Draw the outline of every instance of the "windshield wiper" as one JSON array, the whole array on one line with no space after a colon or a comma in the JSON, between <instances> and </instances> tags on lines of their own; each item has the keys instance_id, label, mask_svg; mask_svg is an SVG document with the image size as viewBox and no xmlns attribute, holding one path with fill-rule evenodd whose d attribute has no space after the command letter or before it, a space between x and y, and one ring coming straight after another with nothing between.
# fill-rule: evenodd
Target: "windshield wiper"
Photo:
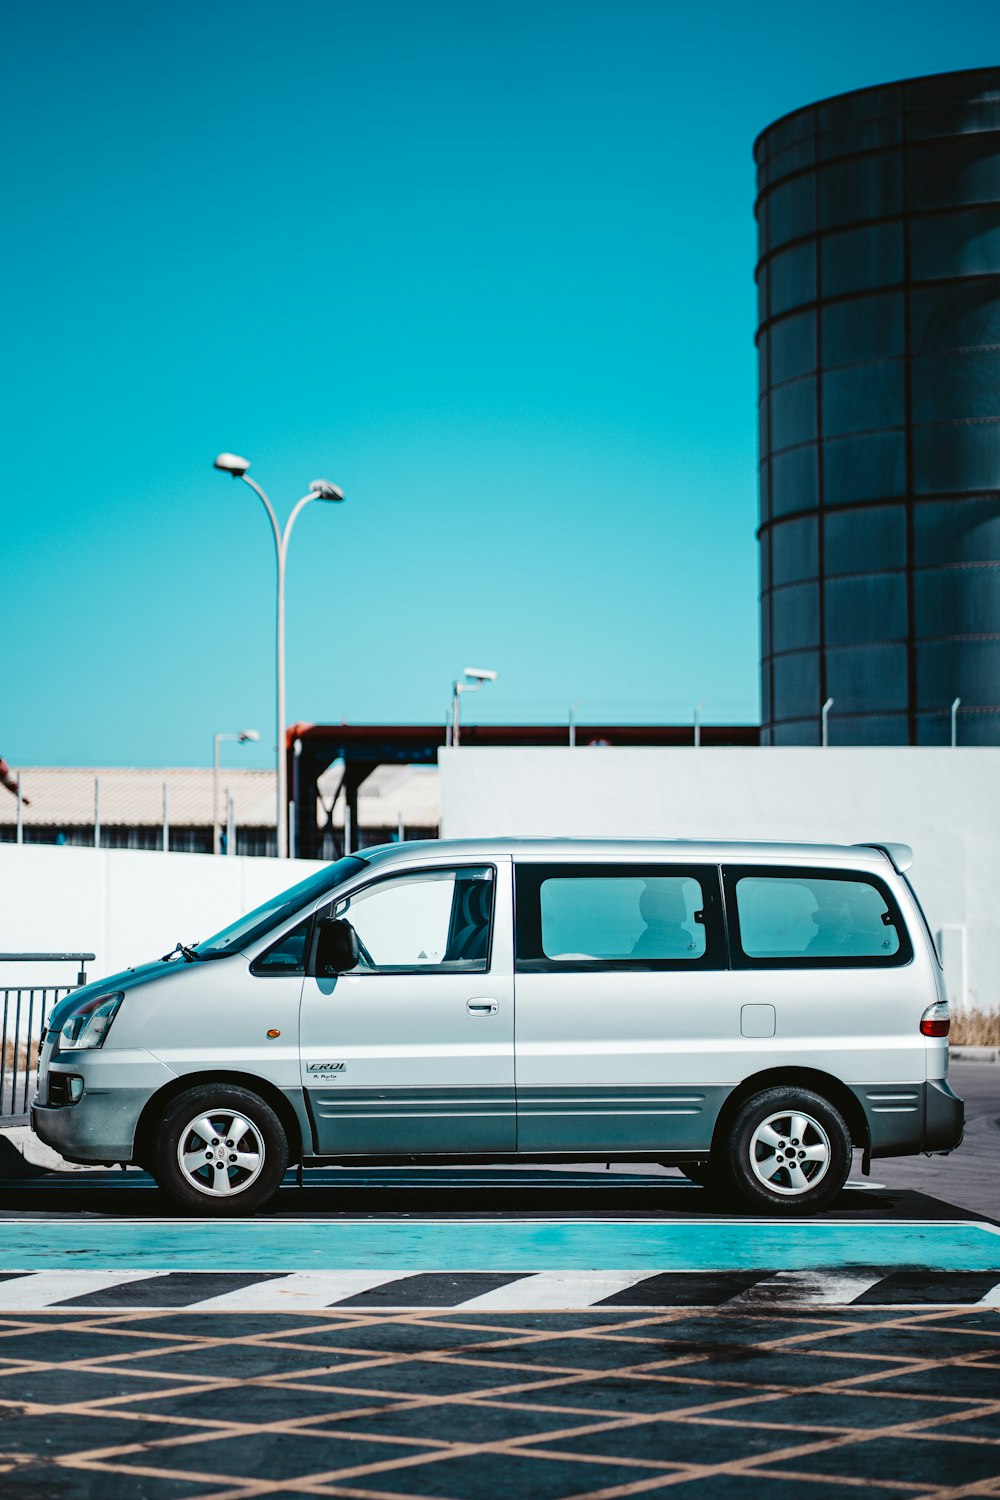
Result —
<instances>
[{"instance_id":1,"label":"windshield wiper","mask_svg":"<svg viewBox=\"0 0 1000 1500\"><path fill-rule=\"evenodd\" d=\"M179 953L188 961L195 961L200 957L192 947L186 946L182 943L178 942L173 950L162 956L161 961L168 961Z\"/></svg>"}]
</instances>

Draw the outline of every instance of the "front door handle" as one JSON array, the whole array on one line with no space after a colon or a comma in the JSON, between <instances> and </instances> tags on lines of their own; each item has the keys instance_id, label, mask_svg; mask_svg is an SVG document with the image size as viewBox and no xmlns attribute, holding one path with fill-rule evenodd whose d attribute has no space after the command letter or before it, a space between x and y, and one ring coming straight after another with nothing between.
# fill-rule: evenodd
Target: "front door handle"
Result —
<instances>
[{"instance_id":1,"label":"front door handle","mask_svg":"<svg viewBox=\"0 0 1000 1500\"><path fill-rule=\"evenodd\" d=\"M487 1015L497 1013L498 1009L498 1002L494 999L469 999L466 1004L467 1012L472 1015Z\"/></svg>"}]
</instances>

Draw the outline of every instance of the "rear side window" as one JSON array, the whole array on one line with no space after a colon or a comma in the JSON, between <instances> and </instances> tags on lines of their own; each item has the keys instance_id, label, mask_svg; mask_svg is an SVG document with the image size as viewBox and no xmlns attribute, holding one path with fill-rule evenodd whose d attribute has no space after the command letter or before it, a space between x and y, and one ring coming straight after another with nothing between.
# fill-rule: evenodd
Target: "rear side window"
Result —
<instances>
[{"instance_id":1,"label":"rear side window","mask_svg":"<svg viewBox=\"0 0 1000 1500\"><path fill-rule=\"evenodd\" d=\"M837 871L793 870L781 871L769 869L725 871L730 920L737 938L734 957L751 966L863 966L904 964L912 958L911 944L896 902L883 882L875 877Z\"/></svg>"},{"instance_id":2,"label":"rear side window","mask_svg":"<svg viewBox=\"0 0 1000 1500\"><path fill-rule=\"evenodd\" d=\"M658 866L552 865L518 865L516 872L516 951L518 968L523 971L585 969L718 967L723 947L717 871Z\"/></svg>"}]
</instances>

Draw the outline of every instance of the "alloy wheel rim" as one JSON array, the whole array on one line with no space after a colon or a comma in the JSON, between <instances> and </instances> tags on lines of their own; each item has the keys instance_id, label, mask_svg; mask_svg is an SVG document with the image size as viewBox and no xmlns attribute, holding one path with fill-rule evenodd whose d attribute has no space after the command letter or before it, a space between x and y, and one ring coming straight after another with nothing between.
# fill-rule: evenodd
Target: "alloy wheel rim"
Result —
<instances>
[{"instance_id":1,"label":"alloy wheel rim","mask_svg":"<svg viewBox=\"0 0 1000 1500\"><path fill-rule=\"evenodd\" d=\"M756 1127L751 1138L749 1152L750 1165L755 1177L769 1191L784 1197L798 1197L814 1191L827 1174L831 1164L832 1152L830 1138L820 1122L803 1110L783 1110L770 1115Z\"/></svg>"},{"instance_id":2,"label":"alloy wheel rim","mask_svg":"<svg viewBox=\"0 0 1000 1500\"><path fill-rule=\"evenodd\" d=\"M229 1108L211 1109L200 1111L180 1133L177 1149L177 1162L184 1180L201 1194L213 1197L231 1197L245 1191L257 1180L264 1166L265 1146L259 1129L243 1115Z\"/></svg>"}]
</instances>

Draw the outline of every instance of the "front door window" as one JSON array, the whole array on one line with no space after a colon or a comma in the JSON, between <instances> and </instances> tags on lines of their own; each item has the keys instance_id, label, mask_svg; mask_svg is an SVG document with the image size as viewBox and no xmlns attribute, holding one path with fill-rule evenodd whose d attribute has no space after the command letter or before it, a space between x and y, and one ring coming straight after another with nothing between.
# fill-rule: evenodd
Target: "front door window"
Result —
<instances>
[{"instance_id":1,"label":"front door window","mask_svg":"<svg viewBox=\"0 0 1000 1500\"><path fill-rule=\"evenodd\" d=\"M337 903L334 914L349 921L359 936L360 960L355 973L487 972L493 891L493 871L488 867L428 871L387 879Z\"/></svg>"}]
</instances>

